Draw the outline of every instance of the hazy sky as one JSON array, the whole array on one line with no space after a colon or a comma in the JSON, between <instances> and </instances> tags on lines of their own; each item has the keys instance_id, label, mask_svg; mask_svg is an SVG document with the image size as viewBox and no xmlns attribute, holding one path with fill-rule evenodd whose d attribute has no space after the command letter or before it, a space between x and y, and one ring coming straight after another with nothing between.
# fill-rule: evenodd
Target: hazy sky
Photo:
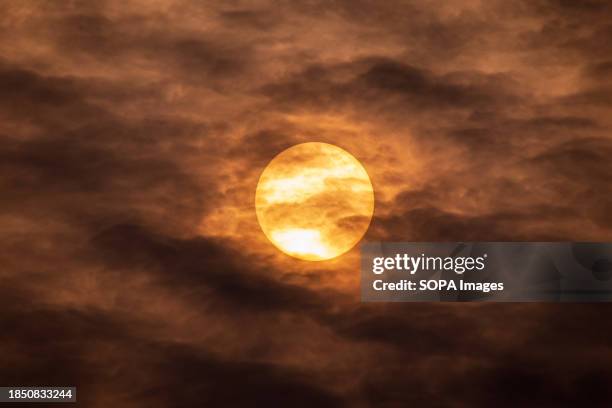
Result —
<instances>
[{"instance_id":1,"label":"hazy sky","mask_svg":"<svg viewBox=\"0 0 612 408\"><path fill-rule=\"evenodd\" d=\"M257 180L266 164L283 149L300 142L321 141L339 145L358 158L370 174L376 195L375 217L365 239L396 241L505 240L610 240L612 236L612 3L604 0L334 1L31 1L5 1L0 4L0 349L0 383L7 385L77 385L79 400L87 407L243 406L282 403L286 406L421 406L434 402L442 406L533 406L596 405L612 398L612 356L606 320L608 305L472 304L360 304L358 249L330 262L309 263L284 256L267 241L255 219L254 197Z\"/></svg>"}]
</instances>

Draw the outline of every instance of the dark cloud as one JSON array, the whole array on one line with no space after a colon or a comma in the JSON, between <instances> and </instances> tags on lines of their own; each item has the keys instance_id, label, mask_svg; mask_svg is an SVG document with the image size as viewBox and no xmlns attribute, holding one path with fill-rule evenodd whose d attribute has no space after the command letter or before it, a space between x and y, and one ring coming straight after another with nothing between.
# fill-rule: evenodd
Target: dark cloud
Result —
<instances>
[{"instance_id":1,"label":"dark cloud","mask_svg":"<svg viewBox=\"0 0 612 408\"><path fill-rule=\"evenodd\" d=\"M249 259L238 250L221 241L203 238L187 240L178 240L154 234L135 225L117 225L93 238L93 244L101 249L101 261L108 263L112 268L135 269L142 267L155 274L159 285L172 288L178 293L191 292L204 303L214 303L215 308L223 306L253 311L297 311L303 313L315 313L325 308L325 304L319 293L305 288L280 281L262 272L268 265L257 259Z\"/></svg>"},{"instance_id":2,"label":"dark cloud","mask_svg":"<svg viewBox=\"0 0 612 408\"><path fill-rule=\"evenodd\" d=\"M612 73L612 61L607 60L602 62L601 62L585 67L584 72L586 76L589 76L595 79L604 80L609 80L610 76L610 73Z\"/></svg>"},{"instance_id":3,"label":"dark cloud","mask_svg":"<svg viewBox=\"0 0 612 408\"><path fill-rule=\"evenodd\" d=\"M612 230L610 117L610 2L600 1L374 2L370 1L221 3L179 1L119 2L6 3L0 6L0 221L0 263L0 350L4 357L0 372L5 384L77 385L83 406L343 406L606 406L610 376L604 305L359 304L356 251L324 264L301 262L279 254L260 232L253 209L255 185L266 163L285 148L305 141L325 141L346 148L366 166L376 190L376 212L366 239L395 241L546 240L608 241ZM340 225L349 230L356 220L347 218Z\"/></svg>"},{"instance_id":4,"label":"dark cloud","mask_svg":"<svg viewBox=\"0 0 612 408\"><path fill-rule=\"evenodd\" d=\"M324 407L343 406L342 399L328 391L312 384L313 380L307 375L267 364L219 360L177 347L165 349L164 359L158 359L155 367L164 383L162 390L157 387L143 390L143 396L164 406L189 407L196 401L209 405L238 406L258 406L290 404L297 407L310 407L314 405ZM176 396L172 390L179 388L186 390ZM175 374L168 376L169 372Z\"/></svg>"},{"instance_id":5,"label":"dark cloud","mask_svg":"<svg viewBox=\"0 0 612 408\"><path fill-rule=\"evenodd\" d=\"M94 406L107 399L122 400L133 406L159 406L188 407L196 401L209 405L238 406L256 406L285 403L295 406L341 406L341 399L333 393L316 385L308 374L274 365L247 361L226 360L185 345L153 340L140 334L147 323L128 320L96 310L79 310L58 308L35 303L26 308L16 306L28 303L18 295L7 293L2 299L17 301L13 307L4 307L2 320L4 329L0 341L3 350L10 353L0 370L3 379L9 384L33 384L77 387L79 404Z\"/></svg>"},{"instance_id":6,"label":"dark cloud","mask_svg":"<svg viewBox=\"0 0 612 408\"><path fill-rule=\"evenodd\" d=\"M587 89L572 95L567 96L564 100L565 103L569 105L586 105L607 107L612 105L612 88L608 87L601 87L594 89Z\"/></svg>"},{"instance_id":7,"label":"dark cloud","mask_svg":"<svg viewBox=\"0 0 612 408\"><path fill-rule=\"evenodd\" d=\"M426 72L413 67L395 63L390 61L375 64L360 78L366 85L378 90L392 94L404 95L407 101L418 107L433 109L446 107L465 108L472 108L476 106L490 105L503 95L504 85L502 77L475 75L468 73L453 73L446 76L437 78Z\"/></svg>"},{"instance_id":8,"label":"dark cloud","mask_svg":"<svg viewBox=\"0 0 612 408\"><path fill-rule=\"evenodd\" d=\"M73 78L44 77L29 70L21 69L4 64L0 68L0 89L2 109L5 120L23 121L48 131L56 132L95 119L103 119L105 115L104 111L86 102L82 96L77 83Z\"/></svg>"},{"instance_id":9,"label":"dark cloud","mask_svg":"<svg viewBox=\"0 0 612 408\"><path fill-rule=\"evenodd\" d=\"M259 30L264 30L269 29L275 26L279 23L276 16L267 10L253 10L244 9L240 10L224 11L220 13L220 17L225 21L228 26L232 27L251 28Z\"/></svg>"},{"instance_id":10,"label":"dark cloud","mask_svg":"<svg viewBox=\"0 0 612 408\"><path fill-rule=\"evenodd\" d=\"M432 242L453 241L559 241L568 240L571 236L556 230L539 231L538 224L544 222L548 222L552 219L572 219L577 215L562 208L556 208L552 205L541 208L533 208L528 211L504 212L498 212L482 215L458 214L430 207L417 208L386 218L381 218L378 224L374 225L374 235L378 238L391 241L400 240ZM380 237L375 231L380 230Z\"/></svg>"},{"instance_id":11,"label":"dark cloud","mask_svg":"<svg viewBox=\"0 0 612 408\"><path fill-rule=\"evenodd\" d=\"M285 129L279 129L272 128L270 129L265 129L244 135L239 145L234 147L229 154L239 160L243 160L248 161L250 166L255 166L262 169L273 157L289 147L300 142L297 138Z\"/></svg>"},{"instance_id":12,"label":"dark cloud","mask_svg":"<svg viewBox=\"0 0 612 408\"><path fill-rule=\"evenodd\" d=\"M582 220L593 222L608 230L612 225L612 219L609 215L609 209L612 202L612 187L609 182L612 178L612 170L608 164L612 149L612 144L609 138L589 138L565 143L545 153L533 158L537 167L548 173L556 174L560 180L556 180L558 187L572 204L573 207L580 210Z\"/></svg>"},{"instance_id":13,"label":"dark cloud","mask_svg":"<svg viewBox=\"0 0 612 408\"><path fill-rule=\"evenodd\" d=\"M95 103L98 90L96 84L76 78L46 77L29 71L6 68L0 75L2 97L0 103L5 104L4 113L9 123L28 124L24 134L15 133L7 135L11 142L0 147L5 190L9 197L4 203L5 210L18 213L27 209L40 213L65 218L65 222L88 223L102 228L109 217L158 224L171 218L180 223L193 221L194 215L198 220L206 206L204 200L208 194L189 171L176 162L177 157L187 158L193 151L193 146L209 130L206 124L175 117L162 117L134 120L122 117ZM70 200L70 196L86 201L97 201L100 205L94 210ZM214 191L214 184L208 183L208 192ZM43 206L38 205L42 200L47 203Z\"/></svg>"},{"instance_id":14,"label":"dark cloud","mask_svg":"<svg viewBox=\"0 0 612 408\"><path fill-rule=\"evenodd\" d=\"M427 70L385 59L368 59L355 62L351 65L342 65L334 67L313 66L306 69L297 76L281 83L266 86L263 91L280 105L301 108L307 107L317 109L338 109L353 104L376 111L388 109L399 114L417 111L443 111L447 109L459 109L472 110L485 108L490 109L501 102L511 104L518 101L518 96L512 94L512 81L502 75L488 75L466 72L455 72L442 76L437 76Z\"/></svg>"}]
</instances>

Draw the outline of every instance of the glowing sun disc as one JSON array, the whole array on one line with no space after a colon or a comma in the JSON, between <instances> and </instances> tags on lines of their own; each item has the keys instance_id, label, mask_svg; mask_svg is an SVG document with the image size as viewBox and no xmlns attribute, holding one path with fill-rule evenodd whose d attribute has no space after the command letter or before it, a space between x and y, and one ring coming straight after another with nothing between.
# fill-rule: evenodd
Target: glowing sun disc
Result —
<instances>
[{"instance_id":1,"label":"glowing sun disc","mask_svg":"<svg viewBox=\"0 0 612 408\"><path fill-rule=\"evenodd\" d=\"M363 237L369 226L374 210L374 194L370 178L361 163L349 153L339 147L325 143L312 142L295 145L278 154L263 171L257 186L255 204L258 222L267 238L281 251L296 258L313 261L331 259L349 251Z\"/></svg>"}]
</instances>

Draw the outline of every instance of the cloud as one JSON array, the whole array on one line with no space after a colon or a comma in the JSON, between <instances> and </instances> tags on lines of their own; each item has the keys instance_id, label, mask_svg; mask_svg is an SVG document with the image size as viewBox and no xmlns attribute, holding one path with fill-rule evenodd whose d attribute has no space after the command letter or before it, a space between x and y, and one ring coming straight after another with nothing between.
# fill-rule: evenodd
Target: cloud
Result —
<instances>
[{"instance_id":1,"label":"cloud","mask_svg":"<svg viewBox=\"0 0 612 408\"><path fill-rule=\"evenodd\" d=\"M235 406L273 404L283 401L296 406L340 406L341 400L331 392L318 386L308 374L276 365L236 360L225 360L193 347L147 338L142 332L144 323L93 310L80 310L56 308L33 302L28 308L16 307L27 303L26 299L9 292L3 299L16 301L14 308L4 306L4 326L6 330L0 339L3 350L10 353L0 371L3 377L12 384L33 384L77 387L79 403L91 406L102 406L109 398L122 401L131 406L191 406L195 403ZM181 393L174 393L175 388L181 388ZM235 392L237 386L241 391Z\"/></svg>"},{"instance_id":2,"label":"cloud","mask_svg":"<svg viewBox=\"0 0 612 408\"><path fill-rule=\"evenodd\" d=\"M301 108L305 107L317 109L341 109L347 105L355 105L364 110L384 111L389 109L398 113L426 111L442 111L449 109L474 109L492 108L498 101L508 103L519 99L512 95L510 87L513 83L502 75L488 75L466 72L455 72L442 76L437 76L425 69L418 68L388 59L371 58L331 67L313 66L307 68L296 76L280 83L266 86L262 91L280 105Z\"/></svg>"},{"instance_id":3,"label":"cloud","mask_svg":"<svg viewBox=\"0 0 612 408\"><path fill-rule=\"evenodd\" d=\"M195 299L205 303L213 303L215 308L225 306L245 311L297 311L301 313L315 313L326 306L318 293L299 286L280 281L261 272L267 266L249 258L222 241L212 239L200 238L185 240L173 240L166 237L153 234L135 225L117 225L93 238L93 245L101 249L100 260L115 268L136 269L143 266L156 275L157 284L172 289L178 293L195 292Z\"/></svg>"},{"instance_id":4,"label":"cloud","mask_svg":"<svg viewBox=\"0 0 612 408\"><path fill-rule=\"evenodd\" d=\"M610 240L610 167L610 3L603 1L415 1L259 2L255 5L180 1L13 4L4 4L0 19L0 215L1 223L0 317L6 329L0 337L0 350L6 358L0 373L14 384L77 384L80 401L88 406L191 406L199 404L234 406L274 404L335 406L476 405L602 405L608 398L607 332L593 316L605 315L607 305L360 304L358 298L357 250L329 263L304 263L279 254L261 233L253 208L255 185L266 163L285 148L305 141L323 141L344 147L365 165L376 191L376 212L366 239L403 241L502 240ZM355 220L344 219L341 226L351 228Z\"/></svg>"}]
</instances>

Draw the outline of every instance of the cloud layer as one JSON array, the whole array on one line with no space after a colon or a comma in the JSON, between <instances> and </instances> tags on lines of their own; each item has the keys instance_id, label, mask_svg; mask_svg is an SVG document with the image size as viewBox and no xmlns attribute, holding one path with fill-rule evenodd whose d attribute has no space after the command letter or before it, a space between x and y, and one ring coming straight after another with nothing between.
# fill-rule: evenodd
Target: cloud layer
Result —
<instances>
[{"instance_id":1,"label":"cloud layer","mask_svg":"<svg viewBox=\"0 0 612 408\"><path fill-rule=\"evenodd\" d=\"M357 251L326 263L306 263L281 255L262 235L254 212L255 185L264 165L283 149L306 140L333 143L351 152L369 171L376 193L376 212L366 239L405 241L494 240L570 240L609 241L612 234L612 140L610 136L612 100L612 5L605 1L370 1L204 2L99 1L95 2L9 2L0 6L0 212L1 223L0 276L2 379L4 384L77 385L81 404L92 407L241 406L547 406L604 405L610 398L609 332L603 323L608 305L360 304Z\"/></svg>"}]
</instances>

